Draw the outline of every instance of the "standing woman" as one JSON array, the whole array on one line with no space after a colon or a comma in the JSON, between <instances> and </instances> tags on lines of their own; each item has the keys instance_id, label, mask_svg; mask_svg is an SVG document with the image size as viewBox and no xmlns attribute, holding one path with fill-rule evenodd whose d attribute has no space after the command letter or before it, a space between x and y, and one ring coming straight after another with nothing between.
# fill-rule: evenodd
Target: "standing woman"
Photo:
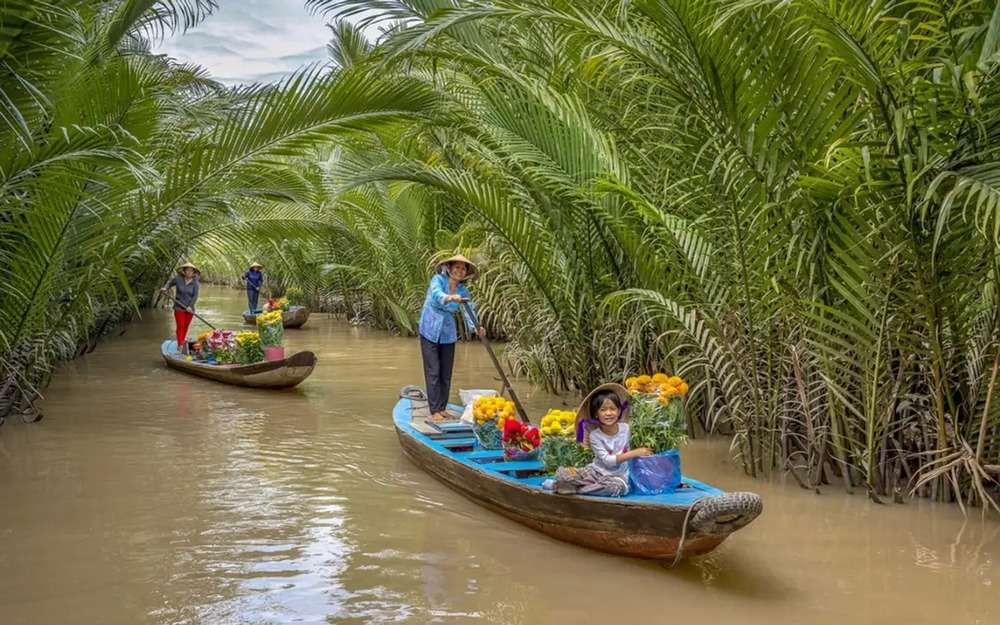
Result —
<instances>
[{"instance_id":1,"label":"standing woman","mask_svg":"<svg viewBox=\"0 0 1000 625\"><path fill-rule=\"evenodd\" d=\"M471 296L464 283L476 275L476 267L470 260L460 254L440 262L430 282L422 311L419 328L421 348L427 392L432 420L439 421L447 418L447 402L449 398L455 347L458 337L454 313L461 310L467 327L481 337L485 335L485 328L478 328L461 306L462 299L469 300Z\"/></svg>"},{"instance_id":2,"label":"standing woman","mask_svg":"<svg viewBox=\"0 0 1000 625\"><path fill-rule=\"evenodd\" d=\"M199 293L199 270L192 263L185 263L178 268L177 275L171 278L160 290L166 293L172 286L175 290L174 303L173 309L176 326L176 337L178 351L187 352L185 341L188 328L194 316L194 309Z\"/></svg>"},{"instance_id":3,"label":"standing woman","mask_svg":"<svg viewBox=\"0 0 1000 625\"><path fill-rule=\"evenodd\" d=\"M264 282L263 266L258 263L252 263L248 271L243 274L242 277L246 283L246 287L249 307L249 312L255 315L258 311L258 306L259 296Z\"/></svg>"}]
</instances>

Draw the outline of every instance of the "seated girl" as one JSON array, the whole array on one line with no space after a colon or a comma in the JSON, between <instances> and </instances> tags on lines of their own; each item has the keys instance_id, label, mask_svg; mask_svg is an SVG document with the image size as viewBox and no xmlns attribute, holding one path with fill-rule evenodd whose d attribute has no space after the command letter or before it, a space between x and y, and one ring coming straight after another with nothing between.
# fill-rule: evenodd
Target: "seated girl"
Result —
<instances>
[{"instance_id":1,"label":"seated girl","mask_svg":"<svg viewBox=\"0 0 1000 625\"><path fill-rule=\"evenodd\" d=\"M628 392L622 385L611 383L599 386L584 399L577 413L577 440L590 448L594 455L594 462L581 469L561 467L557 470L554 486L557 493L614 496L626 496L629 490L629 461L634 458L648 456L652 453L647 447L629 451L630 429L628 423Z\"/></svg>"}]
</instances>

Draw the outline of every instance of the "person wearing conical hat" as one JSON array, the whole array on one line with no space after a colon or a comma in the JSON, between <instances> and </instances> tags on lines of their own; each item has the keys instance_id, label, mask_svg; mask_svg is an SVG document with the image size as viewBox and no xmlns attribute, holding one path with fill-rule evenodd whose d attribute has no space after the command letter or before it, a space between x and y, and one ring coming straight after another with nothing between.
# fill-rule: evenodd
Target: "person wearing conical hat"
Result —
<instances>
[{"instance_id":1,"label":"person wearing conical hat","mask_svg":"<svg viewBox=\"0 0 1000 625\"><path fill-rule=\"evenodd\" d=\"M263 287L264 280L263 267L260 263L255 262L250 265L249 270L242 274L241 279L245 282L248 300L249 310L250 314L256 314L259 312L258 305L260 293Z\"/></svg>"},{"instance_id":2,"label":"person wearing conical hat","mask_svg":"<svg viewBox=\"0 0 1000 625\"><path fill-rule=\"evenodd\" d=\"M471 260L460 254L449 257L438 263L428 288L420 319L419 329L421 349L429 407L432 420L439 421L447 418L447 403L449 399L455 347L459 335L454 314L461 311L462 317L470 332L474 332L481 337L485 335L485 328L477 328L472 316L462 305L465 300L472 309L471 295L465 283L477 274L477 268Z\"/></svg>"},{"instance_id":3,"label":"person wearing conical hat","mask_svg":"<svg viewBox=\"0 0 1000 625\"><path fill-rule=\"evenodd\" d=\"M171 288L175 289L173 309L176 329L176 338L178 350L186 353L186 339L187 331L194 316L195 305L199 294L199 277L200 273L197 267L190 263L185 263L177 268L177 274L170 279L160 290L165 293Z\"/></svg>"},{"instance_id":4,"label":"person wearing conical hat","mask_svg":"<svg viewBox=\"0 0 1000 625\"><path fill-rule=\"evenodd\" d=\"M590 448L594 456L593 463L581 469L562 467L557 470L556 477L551 485L560 494L582 494L612 496L625 496L629 490L629 461L635 458L648 456L653 453L647 448L629 449L630 428L628 423L629 413L629 393L621 384L610 383L598 386L586 396L577 411L577 440Z\"/></svg>"}]
</instances>

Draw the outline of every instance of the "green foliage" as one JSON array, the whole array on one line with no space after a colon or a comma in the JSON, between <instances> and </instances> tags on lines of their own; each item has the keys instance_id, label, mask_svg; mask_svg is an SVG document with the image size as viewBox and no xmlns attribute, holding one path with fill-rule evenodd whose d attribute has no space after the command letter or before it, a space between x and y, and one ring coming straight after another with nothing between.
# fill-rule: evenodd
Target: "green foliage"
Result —
<instances>
[{"instance_id":1,"label":"green foliage","mask_svg":"<svg viewBox=\"0 0 1000 625\"><path fill-rule=\"evenodd\" d=\"M548 436L543 438L540 447L541 458L546 473L553 473L560 467L583 467L592 462L594 457L590 449L577 443L575 439L559 436Z\"/></svg>"},{"instance_id":2,"label":"green foliage","mask_svg":"<svg viewBox=\"0 0 1000 625\"><path fill-rule=\"evenodd\" d=\"M642 447L649 448L654 454L679 448L687 441L683 411L683 400L678 397L671 398L666 406L661 406L656 396L632 394L630 402L630 447L634 449Z\"/></svg>"},{"instance_id":3,"label":"green foliage","mask_svg":"<svg viewBox=\"0 0 1000 625\"><path fill-rule=\"evenodd\" d=\"M989 393L997 346L1000 224L998 184L1000 93L996 7L986 1L910 2L679 0L603 4L540 0L531 2L395 2L379 5L397 26L363 61L377 73L425 81L440 93L441 105L428 120L342 144L336 188L355 191L404 184L428 190L421 217L428 224L444 199L483 235L473 243L485 269L474 290L485 316L510 339L505 357L548 387L584 390L598 382L662 364L693 381L687 409L701 428L734 434L734 451L751 475L786 469L811 488L833 477L883 494L908 485L937 498L990 503L983 466L1000 463L1000 411ZM359 14L371 4L357 0L312 0L311 4L339 18Z\"/></svg>"}]
</instances>

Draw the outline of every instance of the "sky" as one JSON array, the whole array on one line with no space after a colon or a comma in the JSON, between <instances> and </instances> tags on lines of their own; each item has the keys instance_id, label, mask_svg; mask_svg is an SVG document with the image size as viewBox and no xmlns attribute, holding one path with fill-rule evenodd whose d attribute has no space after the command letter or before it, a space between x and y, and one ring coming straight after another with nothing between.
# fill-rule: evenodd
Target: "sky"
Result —
<instances>
[{"instance_id":1,"label":"sky","mask_svg":"<svg viewBox=\"0 0 1000 625\"><path fill-rule=\"evenodd\" d=\"M312 62L329 60L326 48L330 33L323 16L309 13L304 7L304 0L219 0L219 9L195 28L167 39L156 48L156 52L166 54L180 61L198 64L208 69L214 79L227 84L276 81L297 68Z\"/></svg>"}]
</instances>

